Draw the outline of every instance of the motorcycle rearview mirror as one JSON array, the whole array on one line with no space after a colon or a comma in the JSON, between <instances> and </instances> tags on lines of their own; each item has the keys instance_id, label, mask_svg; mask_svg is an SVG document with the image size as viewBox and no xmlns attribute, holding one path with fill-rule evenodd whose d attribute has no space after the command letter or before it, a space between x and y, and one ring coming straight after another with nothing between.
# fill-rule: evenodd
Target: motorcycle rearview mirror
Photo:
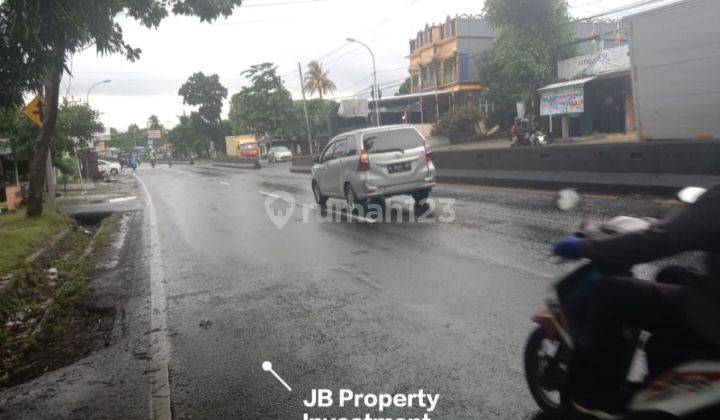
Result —
<instances>
[{"instance_id":1,"label":"motorcycle rearview mirror","mask_svg":"<svg viewBox=\"0 0 720 420\"><path fill-rule=\"evenodd\" d=\"M697 187L687 187L678 192L677 196L680 201L687 204L691 204L696 202L707 190L705 188Z\"/></svg>"},{"instance_id":2,"label":"motorcycle rearview mirror","mask_svg":"<svg viewBox=\"0 0 720 420\"><path fill-rule=\"evenodd\" d=\"M555 200L555 204L557 208L561 211L570 211L577 208L582 201L582 196L576 189L572 188L568 188L559 191Z\"/></svg>"}]
</instances>

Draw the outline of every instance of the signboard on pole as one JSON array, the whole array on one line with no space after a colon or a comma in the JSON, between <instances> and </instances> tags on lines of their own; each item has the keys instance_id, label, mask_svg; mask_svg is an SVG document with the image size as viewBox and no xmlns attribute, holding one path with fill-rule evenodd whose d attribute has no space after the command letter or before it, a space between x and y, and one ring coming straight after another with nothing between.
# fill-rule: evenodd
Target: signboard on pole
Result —
<instances>
[{"instance_id":1,"label":"signboard on pole","mask_svg":"<svg viewBox=\"0 0 720 420\"><path fill-rule=\"evenodd\" d=\"M542 92L541 96L540 111L540 115L544 116L553 115L576 114L584 112L584 90L582 86L577 86L559 90Z\"/></svg>"},{"instance_id":2,"label":"signboard on pole","mask_svg":"<svg viewBox=\"0 0 720 420\"><path fill-rule=\"evenodd\" d=\"M29 104L22 109L22 113L32 121L36 126L41 127L43 122L44 116L43 111L44 113L44 100L41 95L37 95Z\"/></svg>"}]
</instances>

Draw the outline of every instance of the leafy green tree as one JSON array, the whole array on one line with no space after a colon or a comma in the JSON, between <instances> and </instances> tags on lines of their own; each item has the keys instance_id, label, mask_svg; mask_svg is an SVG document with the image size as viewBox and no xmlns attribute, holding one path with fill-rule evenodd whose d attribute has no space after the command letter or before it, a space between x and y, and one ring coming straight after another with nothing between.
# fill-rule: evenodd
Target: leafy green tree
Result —
<instances>
[{"instance_id":1,"label":"leafy green tree","mask_svg":"<svg viewBox=\"0 0 720 420\"><path fill-rule=\"evenodd\" d=\"M173 146L173 150L177 153L181 155L187 156L193 153L199 156L205 149L207 145L198 134L196 125L192 123L191 116L183 115L179 117L179 123L168 132L168 140Z\"/></svg>"},{"instance_id":2,"label":"leafy green tree","mask_svg":"<svg viewBox=\"0 0 720 420\"><path fill-rule=\"evenodd\" d=\"M198 107L198 111L193 111L190 116L190 123L193 124L195 132L200 135L203 141L213 143L216 150L225 150L221 116L223 101L227 98L228 90L220 83L219 76L215 74L207 76L201 72L197 72L192 75L181 87L178 94L183 97L183 102L189 105Z\"/></svg>"},{"instance_id":3,"label":"leafy green tree","mask_svg":"<svg viewBox=\"0 0 720 420\"><path fill-rule=\"evenodd\" d=\"M58 164L62 162L62 157L67 154L74 155L76 150L84 149L89 147L96 133L104 131L104 127L99 118L99 112L89 107L86 103L70 102L65 100L59 108L57 128L52 148L53 163ZM40 130L21 113L19 109L7 109L0 112L0 136L9 138L14 153L19 159L31 161L37 153L37 137Z\"/></svg>"},{"instance_id":4,"label":"leafy green tree","mask_svg":"<svg viewBox=\"0 0 720 420\"><path fill-rule=\"evenodd\" d=\"M159 118L157 115L152 115L148 118L147 125L148 123L148 128L152 130L163 130L164 126L160 123Z\"/></svg>"},{"instance_id":5,"label":"leafy green tree","mask_svg":"<svg viewBox=\"0 0 720 420\"><path fill-rule=\"evenodd\" d=\"M59 105L59 88L62 75L67 66L68 56L94 45L99 54L123 53L129 61L139 58L141 50L130 46L123 38L122 19L127 16L136 20L148 28L156 28L169 13L198 16L201 21L211 22L221 16L229 16L242 0L52 0L6 0L0 3L0 108L10 108L20 105L25 93L44 91L44 122L37 139L37 150L31 166L30 187L27 212L28 217L39 217L42 213L42 200L46 161L56 127Z\"/></svg>"},{"instance_id":6,"label":"leafy green tree","mask_svg":"<svg viewBox=\"0 0 720 420\"><path fill-rule=\"evenodd\" d=\"M65 99L59 109L58 126L56 130L53 153L76 150L85 149L91 146L95 134L104 131L104 126L100 120L100 116L99 112L91 108L87 103L79 102L70 102Z\"/></svg>"},{"instance_id":7,"label":"leafy green tree","mask_svg":"<svg viewBox=\"0 0 720 420\"><path fill-rule=\"evenodd\" d=\"M303 88L305 92L311 95L316 91L319 95L319 99L322 99L324 94L333 92L336 90L336 86L333 81L329 77L329 71L323 70L321 64L317 61L314 60L309 62L303 82L304 84Z\"/></svg>"},{"instance_id":8,"label":"leafy green tree","mask_svg":"<svg viewBox=\"0 0 720 420\"><path fill-rule=\"evenodd\" d=\"M135 151L135 147L144 145L147 140L147 133L145 129L141 129L137 124L131 124L124 133L112 128L110 130L110 146L116 148L126 153L131 153Z\"/></svg>"},{"instance_id":9,"label":"leafy green tree","mask_svg":"<svg viewBox=\"0 0 720 420\"><path fill-rule=\"evenodd\" d=\"M270 62L251 66L251 68L241 73L251 82L250 86L243 87L240 92L232 96L229 114L228 116L235 132L250 132L268 138L283 136L288 130L288 122L293 121L296 117L290 92L285 87L281 79L277 74L277 67Z\"/></svg>"},{"instance_id":10,"label":"leafy green tree","mask_svg":"<svg viewBox=\"0 0 720 420\"><path fill-rule=\"evenodd\" d=\"M475 130L476 125L481 119L479 114L475 109L464 107L458 107L457 109L449 111L441 116L433 129L433 133L446 135L453 144L469 142L480 139Z\"/></svg>"},{"instance_id":11,"label":"leafy green tree","mask_svg":"<svg viewBox=\"0 0 720 420\"><path fill-rule=\"evenodd\" d=\"M407 77L396 93L396 95L403 95L410 94L411 92L412 81L411 77Z\"/></svg>"},{"instance_id":12,"label":"leafy green tree","mask_svg":"<svg viewBox=\"0 0 720 420\"><path fill-rule=\"evenodd\" d=\"M514 103L519 102L531 102L537 95L537 89L554 79L557 58L561 58L561 45L571 41L573 37L573 29L566 0L486 0L483 10L485 17L492 26L501 31L492 48L480 57L477 62L480 72L481 81L487 88L488 99L496 103L496 116L499 112L504 114L490 123L496 123L511 120L514 114Z\"/></svg>"}]
</instances>

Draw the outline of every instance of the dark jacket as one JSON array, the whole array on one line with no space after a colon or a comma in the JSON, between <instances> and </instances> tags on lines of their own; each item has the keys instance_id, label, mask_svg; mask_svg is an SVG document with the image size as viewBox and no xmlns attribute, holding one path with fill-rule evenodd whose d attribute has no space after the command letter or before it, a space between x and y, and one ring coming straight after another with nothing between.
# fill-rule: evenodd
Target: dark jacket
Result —
<instances>
[{"instance_id":1,"label":"dark jacket","mask_svg":"<svg viewBox=\"0 0 720 420\"><path fill-rule=\"evenodd\" d=\"M695 202L680 213L652 226L649 230L627 234L586 240L581 247L582 256L598 261L627 266L650 261L687 251L705 251L706 273L693 279L687 283L685 305L688 320L697 331L720 346L720 184L710 189Z\"/></svg>"},{"instance_id":2,"label":"dark jacket","mask_svg":"<svg viewBox=\"0 0 720 420\"><path fill-rule=\"evenodd\" d=\"M720 184L708 190L693 204L688 206L683 212L652 226L649 230L585 241L581 249L582 256L595 260L626 266L647 262L687 251L706 251L706 268L709 275L720 279Z\"/></svg>"}]
</instances>

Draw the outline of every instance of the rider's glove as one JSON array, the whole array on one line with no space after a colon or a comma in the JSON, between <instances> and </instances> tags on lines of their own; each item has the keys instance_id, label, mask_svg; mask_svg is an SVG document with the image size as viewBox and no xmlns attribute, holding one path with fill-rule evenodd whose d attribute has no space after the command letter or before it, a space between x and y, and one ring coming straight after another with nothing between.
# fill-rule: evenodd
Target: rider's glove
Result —
<instances>
[{"instance_id":1,"label":"rider's glove","mask_svg":"<svg viewBox=\"0 0 720 420\"><path fill-rule=\"evenodd\" d=\"M577 259L581 258L581 246L584 241L583 239L575 236L568 236L563 239L555 244L553 251L554 254L564 258L573 259Z\"/></svg>"}]
</instances>

